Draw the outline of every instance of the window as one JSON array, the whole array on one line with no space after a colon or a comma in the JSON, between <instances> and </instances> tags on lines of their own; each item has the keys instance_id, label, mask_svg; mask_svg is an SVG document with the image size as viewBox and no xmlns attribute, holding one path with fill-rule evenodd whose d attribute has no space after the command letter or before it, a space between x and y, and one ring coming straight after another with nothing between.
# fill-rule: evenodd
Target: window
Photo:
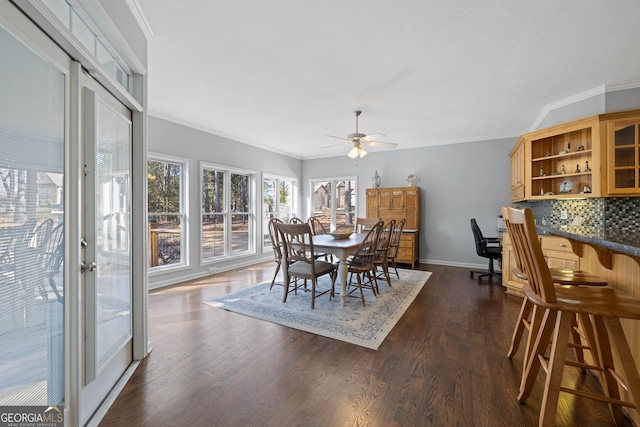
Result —
<instances>
[{"instance_id":1,"label":"window","mask_svg":"<svg viewBox=\"0 0 640 427\"><path fill-rule=\"evenodd\" d=\"M90 22L90 18L84 19L79 15L82 11L81 7L76 5L71 4L65 0L44 0L44 4L56 17L87 50L101 65L103 70L112 77L127 91L131 93L132 87L131 83L132 79L131 73L125 67L122 62L114 52L113 48L109 47L105 39L100 35L98 29L93 29L85 22Z\"/></svg>"},{"instance_id":2,"label":"window","mask_svg":"<svg viewBox=\"0 0 640 427\"><path fill-rule=\"evenodd\" d=\"M312 199L310 200L312 216L319 218L326 230L346 231L353 230L355 221L357 197L357 182L355 178L330 178L328 179L311 181L311 189Z\"/></svg>"},{"instance_id":3,"label":"window","mask_svg":"<svg viewBox=\"0 0 640 427\"><path fill-rule=\"evenodd\" d=\"M254 252L253 235L255 224L255 215L253 211L252 190L254 173L250 172L231 170L216 166L204 165L202 169L202 230L202 261L206 262L217 258Z\"/></svg>"},{"instance_id":4,"label":"window","mask_svg":"<svg viewBox=\"0 0 640 427\"><path fill-rule=\"evenodd\" d=\"M152 271L168 267L186 265L187 261L185 256L186 240L186 223L185 200L187 192L185 175L186 171L186 161L150 155L148 162L148 209L149 231L149 265Z\"/></svg>"},{"instance_id":5,"label":"window","mask_svg":"<svg viewBox=\"0 0 640 427\"><path fill-rule=\"evenodd\" d=\"M262 227L263 235L263 248L271 248L271 242L268 227L268 223L271 218L278 218L285 222L290 218L295 215L294 202L294 197L297 186L295 179L265 175L263 179L263 223Z\"/></svg>"}]
</instances>

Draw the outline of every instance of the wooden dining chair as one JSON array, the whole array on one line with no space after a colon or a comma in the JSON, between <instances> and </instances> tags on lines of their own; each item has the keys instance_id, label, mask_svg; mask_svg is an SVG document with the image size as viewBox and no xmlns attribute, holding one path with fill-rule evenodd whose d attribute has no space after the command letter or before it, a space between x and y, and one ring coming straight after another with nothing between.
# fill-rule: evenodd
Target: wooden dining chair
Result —
<instances>
[{"instance_id":1,"label":"wooden dining chair","mask_svg":"<svg viewBox=\"0 0 640 427\"><path fill-rule=\"evenodd\" d=\"M305 224L305 222L301 219L297 217L291 217L288 222L290 224Z\"/></svg>"},{"instance_id":2,"label":"wooden dining chair","mask_svg":"<svg viewBox=\"0 0 640 427\"><path fill-rule=\"evenodd\" d=\"M276 264L276 268L270 287L271 290L275 283L275 281L280 270L283 254L283 244L281 239L280 234L277 228L277 224L282 224L281 220L277 218L271 218L268 223L268 228L274 255L274 260Z\"/></svg>"},{"instance_id":3,"label":"wooden dining chair","mask_svg":"<svg viewBox=\"0 0 640 427\"><path fill-rule=\"evenodd\" d=\"M354 230L357 233L365 233L380 221L380 218L356 218L356 220Z\"/></svg>"},{"instance_id":4,"label":"wooden dining chair","mask_svg":"<svg viewBox=\"0 0 640 427\"><path fill-rule=\"evenodd\" d=\"M308 218L308 222L311 228L313 235L318 235L327 234L327 232L321 221L317 218L312 216Z\"/></svg>"},{"instance_id":5,"label":"wooden dining chair","mask_svg":"<svg viewBox=\"0 0 640 427\"><path fill-rule=\"evenodd\" d=\"M365 301L363 288L371 289L375 297L379 292L376 277L374 273L374 264L377 248L377 241L383 227L383 221L380 220L368 231L364 239L352 257L347 261L348 271L351 278L355 275L357 280L357 287L348 292L346 296L353 296L352 293L359 289L362 305L365 306ZM351 279L348 285L353 285Z\"/></svg>"},{"instance_id":6,"label":"wooden dining chair","mask_svg":"<svg viewBox=\"0 0 640 427\"><path fill-rule=\"evenodd\" d=\"M539 419L539 426L554 426L559 393L564 392L608 403L612 415L616 424L621 425L623 421L622 406L640 409L640 378L633 356L621 325L620 319L640 319L640 299L610 287L568 287L556 286L543 254L532 211L528 208L515 208L509 207L508 217L516 238L513 245L519 245L528 283L522 288L527 298L534 306L534 310L543 312L540 328L536 330L534 344L523 375L518 401L523 402L530 396L541 367L546 375ZM587 340L596 349L592 353L592 365L566 361L566 353L571 337L574 315L578 315L586 333L591 335ZM575 366L593 371L600 379L604 395L569 388L561 382L565 366ZM622 390L627 390L630 400L623 401ZM550 345L551 350L547 358L546 353ZM617 356L614 362L614 352Z\"/></svg>"},{"instance_id":7,"label":"wooden dining chair","mask_svg":"<svg viewBox=\"0 0 640 427\"><path fill-rule=\"evenodd\" d=\"M381 279L386 281L389 286L391 286L391 282L388 265L388 255L392 237L395 227L396 221L392 219L384 225L378 236L376 248L376 255L374 258L374 264L373 268L376 279Z\"/></svg>"},{"instance_id":8,"label":"wooden dining chair","mask_svg":"<svg viewBox=\"0 0 640 427\"><path fill-rule=\"evenodd\" d=\"M396 260L398 256L399 250L401 244L402 234L406 222L406 218L402 218L396 225L393 231L391 238L390 245L387 257L387 264L392 266L394 269L397 277L399 280L399 275L396 263Z\"/></svg>"},{"instance_id":9,"label":"wooden dining chair","mask_svg":"<svg viewBox=\"0 0 640 427\"><path fill-rule=\"evenodd\" d=\"M529 341L533 336L532 329L537 329L541 320L540 313L535 319L532 317L533 305L527 298L523 298L523 300L517 321L516 321L509 350L507 355L510 360L517 352L525 331L529 331ZM606 286L608 281L584 271L567 269L549 268L554 283L558 285L567 286ZM524 271L523 254L521 253L522 242L515 242L513 251L514 259L512 265L512 271L516 277L526 282L528 277ZM574 319L574 328L572 332L573 341L572 346L576 355L576 359L580 361L584 361L580 340L579 332L577 330L577 323ZM502 214L506 229L512 239L521 239L518 230L514 229L509 220L509 209L506 207L502 207ZM523 366L526 366L527 361L532 343L528 343L523 360Z\"/></svg>"},{"instance_id":10,"label":"wooden dining chair","mask_svg":"<svg viewBox=\"0 0 640 427\"><path fill-rule=\"evenodd\" d=\"M337 271L335 267L332 263L320 260L316 258L314 251L311 228L308 224L284 224L282 223L277 225L283 244L283 273L285 277L283 302L286 302L287 296L289 292L289 285L293 277L311 281L311 308L315 309L315 302L316 298L327 293L334 294ZM320 292L316 293L317 279L322 276L328 274L331 278L331 286L327 289Z\"/></svg>"}]
</instances>

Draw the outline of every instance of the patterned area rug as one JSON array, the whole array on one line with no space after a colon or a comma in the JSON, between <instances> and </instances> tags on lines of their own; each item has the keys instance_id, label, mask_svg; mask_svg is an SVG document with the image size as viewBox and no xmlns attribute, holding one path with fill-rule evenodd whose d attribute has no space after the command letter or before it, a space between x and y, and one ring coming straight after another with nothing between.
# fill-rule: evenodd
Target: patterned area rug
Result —
<instances>
[{"instance_id":1,"label":"patterned area rug","mask_svg":"<svg viewBox=\"0 0 640 427\"><path fill-rule=\"evenodd\" d=\"M385 281L379 281L380 297L374 297L370 290L365 290L365 299L366 307L362 306L359 298L347 298L347 307L342 307L339 294L330 301L327 293L316 300L314 311L310 307L311 297L310 292L298 291L297 295L292 293L288 296L286 304L282 302L283 289L281 283L269 291L270 281L204 302L204 304L263 320L377 350L392 329L430 277L431 272L399 269L400 281L392 275L392 287L388 286ZM317 289L322 290L330 287L330 279L325 275L318 282Z\"/></svg>"}]
</instances>

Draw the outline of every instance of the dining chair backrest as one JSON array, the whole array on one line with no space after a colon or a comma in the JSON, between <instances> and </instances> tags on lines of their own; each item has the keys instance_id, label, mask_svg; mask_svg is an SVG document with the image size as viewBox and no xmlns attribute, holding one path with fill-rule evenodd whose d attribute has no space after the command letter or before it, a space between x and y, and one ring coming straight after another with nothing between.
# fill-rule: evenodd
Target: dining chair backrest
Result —
<instances>
[{"instance_id":1,"label":"dining chair backrest","mask_svg":"<svg viewBox=\"0 0 640 427\"><path fill-rule=\"evenodd\" d=\"M396 258L399 250L402 234L406 221L405 217L397 223L392 232L389 247L389 251L387 256L390 258Z\"/></svg>"},{"instance_id":2,"label":"dining chair backrest","mask_svg":"<svg viewBox=\"0 0 640 427\"><path fill-rule=\"evenodd\" d=\"M292 264L296 262L302 262L314 265L314 252L311 229L309 225L305 223L299 224L286 224L282 223L277 225L283 245L283 256L286 264Z\"/></svg>"},{"instance_id":3,"label":"dining chair backrest","mask_svg":"<svg viewBox=\"0 0 640 427\"><path fill-rule=\"evenodd\" d=\"M365 233L373 227L381 219L377 218L357 218L356 221L355 225L355 229L354 229L356 233Z\"/></svg>"},{"instance_id":4,"label":"dining chair backrest","mask_svg":"<svg viewBox=\"0 0 640 427\"><path fill-rule=\"evenodd\" d=\"M282 258L282 243L281 239L280 234L277 228L277 224L282 224L281 220L277 218L271 218L268 223L268 228L274 254L274 258L276 262L280 262Z\"/></svg>"},{"instance_id":5,"label":"dining chair backrest","mask_svg":"<svg viewBox=\"0 0 640 427\"><path fill-rule=\"evenodd\" d=\"M355 253L351 261L351 265L357 265L362 269L366 270L373 269L377 250L378 240L384 224L382 220L380 220L372 226L366 233L367 233L365 237Z\"/></svg>"},{"instance_id":6,"label":"dining chair backrest","mask_svg":"<svg viewBox=\"0 0 640 427\"><path fill-rule=\"evenodd\" d=\"M395 219L393 219L384 224L379 234L377 242L377 255L376 260L386 260L392 237L396 222Z\"/></svg>"},{"instance_id":7,"label":"dining chair backrest","mask_svg":"<svg viewBox=\"0 0 640 427\"><path fill-rule=\"evenodd\" d=\"M326 230L321 221L317 218L312 216L313 217L309 217L308 222L314 235L318 235L327 234Z\"/></svg>"},{"instance_id":8,"label":"dining chair backrest","mask_svg":"<svg viewBox=\"0 0 640 427\"><path fill-rule=\"evenodd\" d=\"M288 222L290 224L305 224L305 222L301 219L297 217L291 217Z\"/></svg>"},{"instance_id":9,"label":"dining chair backrest","mask_svg":"<svg viewBox=\"0 0 640 427\"><path fill-rule=\"evenodd\" d=\"M52 218L49 218L42 221L41 223L37 225L35 229L29 245L31 247L44 249L45 245L46 245L52 231L54 222Z\"/></svg>"},{"instance_id":10,"label":"dining chair backrest","mask_svg":"<svg viewBox=\"0 0 640 427\"><path fill-rule=\"evenodd\" d=\"M510 224L509 230L514 247L520 246L520 255L523 265L525 274L528 276L528 284L534 292L542 298L546 303L556 303L557 301L553 278L550 271L543 253L539 237L537 233L535 222L532 210L529 208L508 207L507 217Z\"/></svg>"}]
</instances>

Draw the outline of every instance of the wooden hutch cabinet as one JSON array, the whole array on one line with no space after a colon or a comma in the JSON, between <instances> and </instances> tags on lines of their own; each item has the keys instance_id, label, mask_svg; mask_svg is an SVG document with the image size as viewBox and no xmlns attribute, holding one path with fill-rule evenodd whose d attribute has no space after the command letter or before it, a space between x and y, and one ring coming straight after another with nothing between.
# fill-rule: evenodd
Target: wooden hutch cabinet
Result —
<instances>
[{"instance_id":1,"label":"wooden hutch cabinet","mask_svg":"<svg viewBox=\"0 0 640 427\"><path fill-rule=\"evenodd\" d=\"M398 255L397 262L409 264L414 268L419 258L420 203L420 187L398 187L394 188L372 188L366 190L366 218L379 218L386 222L395 219L397 223L404 218L406 221L402 236Z\"/></svg>"},{"instance_id":2,"label":"wooden hutch cabinet","mask_svg":"<svg viewBox=\"0 0 640 427\"><path fill-rule=\"evenodd\" d=\"M522 135L510 153L511 167L511 201L598 197L617 196L637 196L640 192L640 109L622 112L597 115L547 128Z\"/></svg>"}]
</instances>

